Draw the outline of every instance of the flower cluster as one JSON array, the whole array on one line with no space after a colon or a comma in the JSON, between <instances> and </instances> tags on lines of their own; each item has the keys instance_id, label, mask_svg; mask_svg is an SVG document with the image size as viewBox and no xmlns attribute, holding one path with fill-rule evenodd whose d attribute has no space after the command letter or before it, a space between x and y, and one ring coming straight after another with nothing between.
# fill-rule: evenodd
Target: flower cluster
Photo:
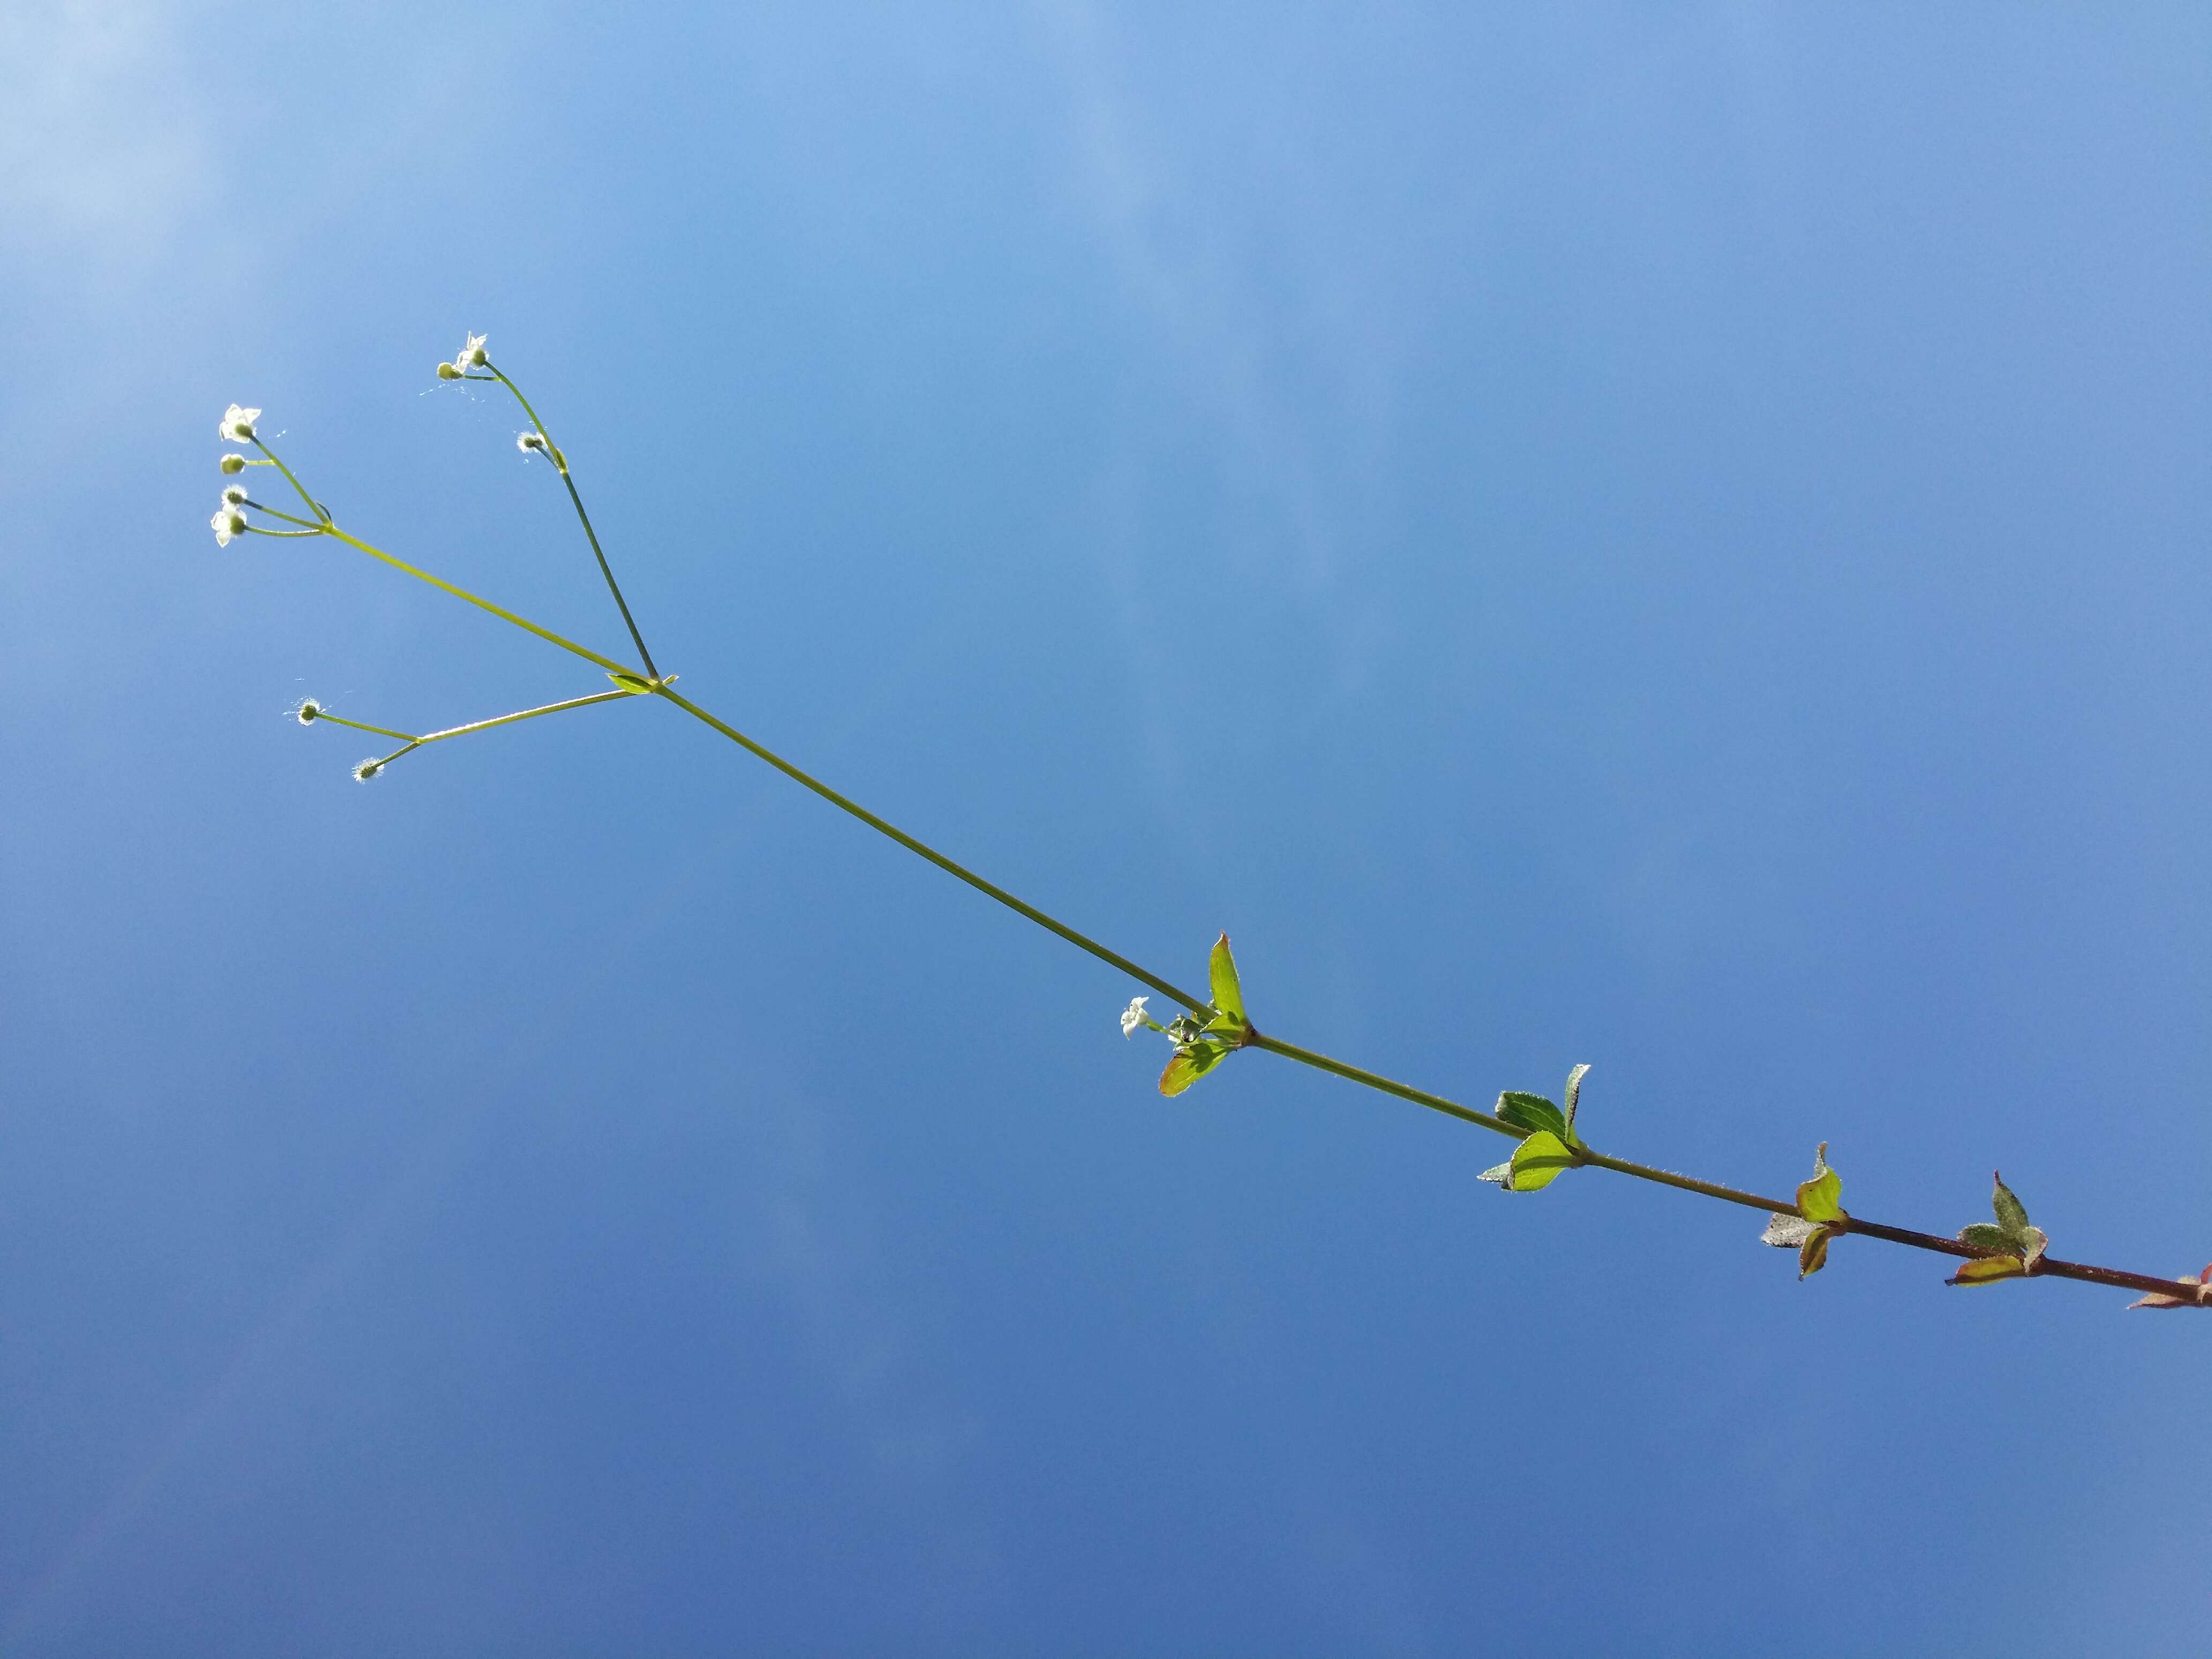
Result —
<instances>
[{"instance_id":1,"label":"flower cluster","mask_svg":"<svg viewBox=\"0 0 2212 1659\"><path fill-rule=\"evenodd\" d=\"M480 334L467 334L464 346L451 363L441 362L436 371L440 379L449 380L465 378L470 368L488 368L487 337Z\"/></svg>"}]
</instances>

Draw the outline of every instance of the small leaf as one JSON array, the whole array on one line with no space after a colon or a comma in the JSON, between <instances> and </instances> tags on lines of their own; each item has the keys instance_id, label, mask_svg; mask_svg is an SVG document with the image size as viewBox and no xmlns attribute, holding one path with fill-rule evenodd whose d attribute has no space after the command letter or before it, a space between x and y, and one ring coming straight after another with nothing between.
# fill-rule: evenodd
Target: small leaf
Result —
<instances>
[{"instance_id":1,"label":"small leaf","mask_svg":"<svg viewBox=\"0 0 2212 1659\"><path fill-rule=\"evenodd\" d=\"M1801 1282L1825 1267L1829 1243L1834 1235L1832 1230L1824 1226L1817 1229L1802 1245L1799 1255Z\"/></svg>"},{"instance_id":2,"label":"small leaf","mask_svg":"<svg viewBox=\"0 0 2212 1659\"><path fill-rule=\"evenodd\" d=\"M1996 1224L1977 1223L1962 1229L1957 1236L1960 1242L1982 1250L2010 1253L2014 1248L2013 1241L2002 1228Z\"/></svg>"},{"instance_id":3,"label":"small leaf","mask_svg":"<svg viewBox=\"0 0 2212 1659\"><path fill-rule=\"evenodd\" d=\"M2029 1223L2027 1213L2019 1200L2003 1182L2000 1174L1993 1176L1993 1209L1998 1223L2016 1244L2026 1249Z\"/></svg>"},{"instance_id":4,"label":"small leaf","mask_svg":"<svg viewBox=\"0 0 2212 1659\"><path fill-rule=\"evenodd\" d=\"M1573 1165L1574 1158L1563 1140L1550 1131L1538 1131L1522 1140L1510 1160L1511 1179L1507 1189L1516 1193L1539 1191L1557 1177L1561 1171Z\"/></svg>"},{"instance_id":5,"label":"small leaf","mask_svg":"<svg viewBox=\"0 0 2212 1659\"><path fill-rule=\"evenodd\" d=\"M1827 1143L1822 1142L1817 1151L1814 1177L1798 1186L1796 1194L1800 1212L1808 1219L1820 1222L1835 1220L1843 1214L1840 1204L1840 1176L1827 1165L1825 1157Z\"/></svg>"},{"instance_id":6,"label":"small leaf","mask_svg":"<svg viewBox=\"0 0 2212 1659\"><path fill-rule=\"evenodd\" d=\"M1224 931L1219 937L1210 955L1209 968L1213 1007L1222 1014L1232 1015L1241 1022L1245 1017L1238 976L1227 935Z\"/></svg>"},{"instance_id":7,"label":"small leaf","mask_svg":"<svg viewBox=\"0 0 2212 1659\"><path fill-rule=\"evenodd\" d=\"M1494 1115L1514 1127L1530 1132L1547 1132L1565 1140L1569 1124L1557 1106L1547 1098L1523 1091L1506 1091L1499 1094Z\"/></svg>"},{"instance_id":8,"label":"small leaf","mask_svg":"<svg viewBox=\"0 0 2212 1659\"><path fill-rule=\"evenodd\" d=\"M1587 1063L1574 1065L1568 1076L1564 1092L1566 1138L1570 1145L1580 1146L1581 1142L1575 1128L1579 1092L1583 1079L1591 1066Z\"/></svg>"},{"instance_id":9,"label":"small leaf","mask_svg":"<svg viewBox=\"0 0 2212 1659\"><path fill-rule=\"evenodd\" d=\"M606 677L619 689L633 695L648 695L652 690L651 685L642 678L625 672L610 672Z\"/></svg>"},{"instance_id":10,"label":"small leaf","mask_svg":"<svg viewBox=\"0 0 2212 1659\"><path fill-rule=\"evenodd\" d=\"M2039 1228L2029 1226L2025 1228L2021 1242L2025 1247L2022 1253L2025 1264L2032 1272L2040 1261L2047 1247L2047 1236Z\"/></svg>"},{"instance_id":11,"label":"small leaf","mask_svg":"<svg viewBox=\"0 0 2212 1659\"><path fill-rule=\"evenodd\" d=\"M1945 1282L1950 1285L1968 1286L1996 1282L2006 1279L2025 1275L2027 1271L2026 1264L2018 1256L2005 1255L1977 1258L1963 1262L1955 1275Z\"/></svg>"},{"instance_id":12,"label":"small leaf","mask_svg":"<svg viewBox=\"0 0 2212 1659\"><path fill-rule=\"evenodd\" d=\"M1158 1088L1163 1096L1173 1097L1181 1093L1200 1077L1217 1065L1230 1050L1222 1044L1209 1040L1194 1042L1178 1048L1170 1060L1159 1080Z\"/></svg>"},{"instance_id":13,"label":"small leaf","mask_svg":"<svg viewBox=\"0 0 2212 1659\"><path fill-rule=\"evenodd\" d=\"M1480 1174L1478 1180L1495 1183L1510 1191L1512 1168L1510 1160L1491 1167Z\"/></svg>"}]
</instances>

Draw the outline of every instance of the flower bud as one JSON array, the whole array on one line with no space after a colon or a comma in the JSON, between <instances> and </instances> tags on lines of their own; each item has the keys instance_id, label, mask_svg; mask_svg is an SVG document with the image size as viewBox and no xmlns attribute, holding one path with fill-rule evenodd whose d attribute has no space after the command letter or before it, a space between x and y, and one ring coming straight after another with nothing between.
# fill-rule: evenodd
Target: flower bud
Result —
<instances>
[{"instance_id":1,"label":"flower bud","mask_svg":"<svg viewBox=\"0 0 2212 1659\"><path fill-rule=\"evenodd\" d=\"M462 371L453 363L441 361L437 366L437 374L440 379L445 380L452 380L462 378Z\"/></svg>"},{"instance_id":2,"label":"flower bud","mask_svg":"<svg viewBox=\"0 0 2212 1659\"><path fill-rule=\"evenodd\" d=\"M247 501L247 491L243 486L234 484L225 488L221 499L228 506L234 508L244 506Z\"/></svg>"},{"instance_id":3,"label":"flower bud","mask_svg":"<svg viewBox=\"0 0 2212 1659\"><path fill-rule=\"evenodd\" d=\"M520 434L517 439L518 448L526 454L547 453L549 446L544 435L534 431Z\"/></svg>"},{"instance_id":4,"label":"flower bud","mask_svg":"<svg viewBox=\"0 0 2212 1659\"><path fill-rule=\"evenodd\" d=\"M304 726L311 725L323 713L322 707L318 700L309 697L301 700L291 712L299 723Z\"/></svg>"},{"instance_id":5,"label":"flower bud","mask_svg":"<svg viewBox=\"0 0 2212 1659\"><path fill-rule=\"evenodd\" d=\"M371 758L362 761L353 769L353 777L357 781L366 783L380 773L383 764L380 760Z\"/></svg>"},{"instance_id":6,"label":"flower bud","mask_svg":"<svg viewBox=\"0 0 2212 1659\"><path fill-rule=\"evenodd\" d=\"M222 457L219 465L221 471L226 475L234 475L242 472L246 464L246 458L241 454L231 453Z\"/></svg>"}]
</instances>

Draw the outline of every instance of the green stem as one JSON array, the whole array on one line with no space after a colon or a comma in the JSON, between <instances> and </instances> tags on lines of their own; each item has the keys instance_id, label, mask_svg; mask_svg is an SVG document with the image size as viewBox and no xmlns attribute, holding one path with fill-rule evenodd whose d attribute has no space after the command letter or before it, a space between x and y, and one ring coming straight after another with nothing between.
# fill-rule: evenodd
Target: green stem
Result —
<instances>
[{"instance_id":1,"label":"green stem","mask_svg":"<svg viewBox=\"0 0 2212 1659\"><path fill-rule=\"evenodd\" d=\"M419 743L424 739L405 732L360 722L319 710L313 718L315 722L324 721L369 733L404 740L411 744Z\"/></svg>"},{"instance_id":2,"label":"green stem","mask_svg":"<svg viewBox=\"0 0 2212 1659\"><path fill-rule=\"evenodd\" d=\"M289 469L263 441L257 436L250 440L280 471L316 516L316 522L327 524L330 517L307 491Z\"/></svg>"},{"instance_id":3,"label":"green stem","mask_svg":"<svg viewBox=\"0 0 2212 1659\"><path fill-rule=\"evenodd\" d=\"M625 690L597 694L553 703L442 730L422 736L416 742L425 744L555 713L604 702L627 699L638 695Z\"/></svg>"},{"instance_id":4,"label":"green stem","mask_svg":"<svg viewBox=\"0 0 2212 1659\"><path fill-rule=\"evenodd\" d=\"M637 671L579 644L345 532L332 522L325 522L322 532L396 569L477 607L606 670L642 678Z\"/></svg>"},{"instance_id":5,"label":"green stem","mask_svg":"<svg viewBox=\"0 0 2212 1659\"><path fill-rule=\"evenodd\" d=\"M518 386L487 361L492 376L507 387L533 423L565 487L608 587L647 670L646 678L657 680L659 675L599 543L562 452Z\"/></svg>"},{"instance_id":6,"label":"green stem","mask_svg":"<svg viewBox=\"0 0 2212 1659\"><path fill-rule=\"evenodd\" d=\"M319 520L304 520L269 507L249 497L243 503L244 507L315 532L319 533L323 527L323 521Z\"/></svg>"},{"instance_id":7,"label":"green stem","mask_svg":"<svg viewBox=\"0 0 2212 1659\"><path fill-rule=\"evenodd\" d=\"M655 684L654 692L848 814L1026 918L1196 1012L1212 1013L1210 1005L1026 902L861 806L663 684Z\"/></svg>"}]
</instances>

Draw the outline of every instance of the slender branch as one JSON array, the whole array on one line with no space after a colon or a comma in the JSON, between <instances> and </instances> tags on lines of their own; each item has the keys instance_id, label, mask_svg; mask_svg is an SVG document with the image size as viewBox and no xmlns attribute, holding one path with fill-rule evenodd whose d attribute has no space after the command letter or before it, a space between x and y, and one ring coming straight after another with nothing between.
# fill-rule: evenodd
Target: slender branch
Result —
<instances>
[{"instance_id":1,"label":"slender branch","mask_svg":"<svg viewBox=\"0 0 2212 1659\"><path fill-rule=\"evenodd\" d=\"M256 436L250 440L263 453L270 465L276 465L320 522L327 523L329 517L319 502L315 501L289 468L262 440Z\"/></svg>"},{"instance_id":2,"label":"slender branch","mask_svg":"<svg viewBox=\"0 0 2212 1659\"><path fill-rule=\"evenodd\" d=\"M424 744L486 730L522 720L591 705L628 699L638 694L627 690L616 690L588 696L531 708L425 734L416 741Z\"/></svg>"},{"instance_id":3,"label":"slender branch","mask_svg":"<svg viewBox=\"0 0 2212 1659\"><path fill-rule=\"evenodd\" d=\"M1026 918L1196 1012L1212 1012L1210 1005L1026 902L887 822L798 768L664 684L655 684L654 692L853 817Z\"/></svg>"},{"instance_id":4,"label":"slender branch","mask_svg":"<svg viewBox=\"0 0 2212 1659\"><path fill-rule=\"evenodd\" d=\"M394 556L343 531L333 522L326 522L322 532L400 571L468 603L608 671L641 678L637 671L574 642L468 591Z\"/></svg>"},{"instance_id":5,"label":"slender branch","mask_svg":"<svg viewBox=\"0 0 2212 1659\"><path fill-rule=\"evenodd\" d=\"M413 745L424 740L412 734L361 722L331 714L319 708L313 719L317 722L327 721L333 724L370 733L404 740Z\"/></svg>"},{"instance_id":6,"label":"slender branch","mask_svg":"<svg viewBox=\"0 0 2212 1659\"><path fill-rule=\"evenodd\" d=\"M241 503L244 507L300 526L312 532L319 533L323 528L323 521L319 520L305 520L274 508L249 497Z\"/></svg>"},{"instance_id":7,"label":"slender branch","mask_svg":"<svg viewBox=\"0 0 2212 1659\"><path fill-rule=\"evenodd\" d=\"M533 423L564 485L607 585L647 672L647 678L658 680L659 675L599 544L562 453L521 391L506 374L487 361L492 376L507 387Z\"/></svg>"}]
</instances>

